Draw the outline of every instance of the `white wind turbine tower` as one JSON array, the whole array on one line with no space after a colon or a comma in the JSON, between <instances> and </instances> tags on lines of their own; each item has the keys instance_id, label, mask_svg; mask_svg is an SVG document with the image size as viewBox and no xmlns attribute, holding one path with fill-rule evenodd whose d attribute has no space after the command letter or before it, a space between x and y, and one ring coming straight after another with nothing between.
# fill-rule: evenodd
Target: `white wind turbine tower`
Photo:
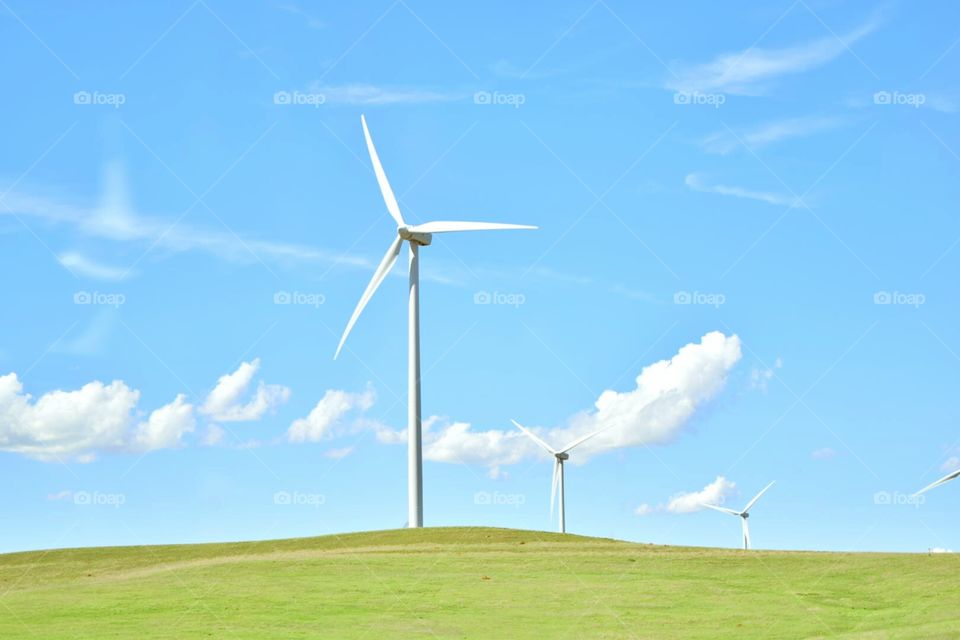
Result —
<instances>
[{"instance_id":1,"label":"white wind turbine tower","mask_svg":"<svg viewBox=\"0 0 960 640\"><path fill-rule=\"evenodd\" d=\"M554 462L550 505L551 509L551 518L559 487L559 533L565 533L565 503L564 480L564 462L569 459L569 452L576 447L610 427L604 428L577 439L561 449L556 450L515 420L510 420L514 425L541 447L554 457Z\"/></svg>"},{"instance_id":2,"label":"white wind turbine tower","mask_svg":"<svg viewBox=\"0 0 960 640\"><path fill-rule=\"evenodd\" d=\"M364 116L360 116L367 147L380 190L388 211L397 225L397 235L391 243L355 309L342 335L334 359L339 355L347 337L365 306L395 264L404 241L409 244L408 345L408 528L423 527L422 488L422 461L419 320L419 247L430 245L433 233L514 229L537 229L533 226L483 222L443 221L429 222L418 225L409 225L404 221L396 198L387 179L370 135Z\"/></svg>"},{"instance_id":3,"label":"white wind turbine tower","mask_svg":"<svg viewBox=\"0 0 960 640\"><path fill-rule=\"evenodd\" d=\"M913 494L913 496L918 496L928 491L929 490L946 483L960 476L960 468L951 472L945 476L939 479Z\"/></svg>"},{"instance_id":4,"label":"white wind turbine tower","mask_svg":"<svg viewBox=\"0 0 960 640\"><path fill-rule=\"evenodd\" d=\"M751 548L750 543L750 538L748 521L750 509L754 506L759 499L775 482L771 482L763 489L751 500L747 504L741 511L726 508L715 505L703 503L703 506L709 508L741 518L743 539L743 549L748 550Z\"/></svg>"}]
</instances>

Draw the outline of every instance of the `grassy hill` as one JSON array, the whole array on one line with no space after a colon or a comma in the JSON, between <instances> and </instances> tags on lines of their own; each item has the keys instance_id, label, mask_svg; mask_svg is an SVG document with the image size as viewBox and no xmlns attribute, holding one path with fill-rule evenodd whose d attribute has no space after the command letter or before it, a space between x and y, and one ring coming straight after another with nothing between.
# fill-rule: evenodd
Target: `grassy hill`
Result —
<instances>
[{"instance_id":1,"label":"grassy hill","mask_svg":"<svg viewBox=\"0 0 960 640\"><path fill-rule=\"evenodd\" d=\"M0 638L368 638L375 640L399 638L788 638L821 637L878 638L960 638L960 557L950 554L927 555L772 552L650 546L597 538L489 528L430 528L247 543L73 549L0 555Z\"/></svg>"}]
</instances>

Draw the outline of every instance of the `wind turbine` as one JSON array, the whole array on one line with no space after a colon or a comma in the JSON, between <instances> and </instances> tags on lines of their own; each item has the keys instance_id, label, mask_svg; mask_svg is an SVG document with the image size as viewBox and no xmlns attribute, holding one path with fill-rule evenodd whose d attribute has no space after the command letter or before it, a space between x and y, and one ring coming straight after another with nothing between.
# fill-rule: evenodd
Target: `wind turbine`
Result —
<instances>
[{"instance_id":1,"label":"wind turbine","mask_svg":"<svg viewBox=\"0 0 960 640\"><path fill-rule=\"evenodd\" d=\"M397 235L391 243L360 299L345 329L338 345L334 359L338 357L349 334L362 311L396 262L404 240L409 244L408 272L409 276L408 311L408 528L423 527L422 488L422 461L419 316L419 247L430 245L433 233L514 229L537 229L533 226L482 222L443 221L429 222L418 225L409 225L404 221L396 198L387 179L369 132L365 118L361 114L361 121L366 143L378 184L387 209L397 225Z\"/></svg>"},{"instance_id":2,"label":"wind turbine","mask_svg":"<svg viewBox=\"0 0 960 640\"><path fill-rule=\"evenodd\" d=\"M759 499L775 482L771 482L752 499L747 504L741 511L737 511L711 504L702 503L702 506L731 515L740 517L742 523L743 545L744 550L750 550L750 538L748 522L749 512Z\"/></svg>"},{"instance_id":3,"label":"wind turbine","mask_svg":"<svg viewBox=\"0 0 960 640\"><path fill-rule=\"evenodd\" d=\"M918 496L926 492L931 489L946 483L960 476L960 468L951 472L945 476L939 479L913 494L913 496Z\"/></svg>"},{"instance_id":4,"label":"wind turbine","mask_svg":"<svg viewBox=\"0 0 960 640\"><path fill-rule=\"evenodd\" d=\"M554 457L554 463L550 504L552 517L553 509L559 486L559 533L565 533L565 503L564 480L564 462L570 458L568 452L610 427L604 428L577 439L561 449L556 450L515 420L510 420L516 427Z\"/></svg>"}]
</instances>

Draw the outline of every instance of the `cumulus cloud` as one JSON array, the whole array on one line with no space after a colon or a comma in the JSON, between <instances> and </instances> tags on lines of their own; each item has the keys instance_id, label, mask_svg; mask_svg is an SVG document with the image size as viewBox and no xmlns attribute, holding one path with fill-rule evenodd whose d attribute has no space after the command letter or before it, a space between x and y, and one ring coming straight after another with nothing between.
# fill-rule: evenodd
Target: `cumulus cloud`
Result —
<instances>
[{"instance_id":1,"label":"cumulus cloud","mask_svg":"<svg viewBox=\"0 0 960 640\"><path fill-rule=\"evenodd\" d=\"M731 369L742 357L739 337L711 331L696 342L685 345L673 357L644 367L637 377L635 388L625 391L606 390L597 398L593 408L574 415L564 425L550 429L532 429L547 442L559 448L594 432L601 432L577 448L571 460L580 464L595 455L621 448L670 442L681 433L696 413L720 392ZM544 453L531 439L515 429L476 430L470 423L432 415L423 422L424 458L432 461L489 466L492 476L501 476L500 466L513 464ZM372 430L380 443L406 443L406 430L392 430L379 422L365 419L362 415L373 406L375 399L372 389L360 394L329 389L308 416L294 421L286 435L291 442L313 442L352 431Z\"/></svg>"},{"instance_id":2,"label":"cumulus cloud","mask_svg":"<svg viewBox=\"0 0 960 640\"><path fill-rule=\"evenodd\" d=\"M668 80L667 87L673 91L711 93L716 92L743 95L761 95L767 92L770 85L780 77L799 73L820 67L832 61L848 50L850 46L869 34L876 28L877 22L871 21L841 36L828 35L821 38L787 47L773 48L751 47L741 51L724 53L705 63L677 66L674 70L675 76Z\"/></svg>"},{"instance_id":3,"label":"cumulus cloud","mask_svg":"<svg viewBox=\"0 0 960 640\"><path fill-rule=\"evenodd\" d=\"M582 462L597 454L620 448L668 442L679 435L695 414L723 388L729 371L741 358L740 339L736 336L727 336L719 332L710 332L698 342L685 345L671 359L659 361L644 368L636 379L636 388L626 391L605 390L597 400L593 409L575 415L563 426L550 429L535 429L540 436L555 447L561 447L579 438L602 429L601 433L577 448L572 461ZM434 416L424 422L424 455L426 459L443 462L476 464L492 467L513 464L530 457L543 454L540 448L523 434L514 429L476 431L470 423ZM405 442L405 432L381 429L377 438L382 442Z\"/></svg>"},{"instance_id":4,"label":"cumulus cloud","mask_svg":"<svg viewBox=\"0 0 960 640\"><path fill-rule=\"evenodd\" d=\"M209 394L200 410L204 414L223 422L258 420L267 412L275 409L289 399L291 392L289 388L281 385L267 384L261 380L252 396L248 400L244 401L252 381L261 366L260 359L256 358L250 362L243 362L235 372L221 376L216 386Z\"/></svg>"},{"instance_id":5,"label":"cumulus cloud","mask_svg":"<svg viewBox=\"0 0 960 640\"><path fill-rule=\"evenodd\" d=\"M307 416L296 420L289 427L287 437L292 442L316 442L339 435L349 426L358 427L371 426L376 423L363 421L361 415L373 406L376 396L371 388L361 393L356 393L340 390L328 390ZM352 414L355 419L351 422L346 419Z\"/></svg>"},{"instance_id":6,"label":"cumulus cloud","mask_svg":"<svg viewBox=\"0 0 960 640\"><path fill-rule=\"evenodd\" d=\"M734 494L736 489L736 484L722 476L718 476L715 480L698 491L679 493L670 498L666 506L666 510L672 513L682 514L691 513L702 510L704 504L722 505L726 499Z\"/></svg>"},{"instance_id":7,"label":"cumulus cloud","mask_svg":"<svg viewBox=\"0 0 960 640\"><path fill-rule=\"evenodd\" d=\"M153 411L146 422L141 423L137 428L134 438L137 449L149 450L179 446L183 435L194 431L196 423L192 405L187 402L184 394L179 394L172 403Z\"/></svg>"},{"instance_id":8,"label":"cumulus cloud","mask_svg":"<svg viewBox=\"0 0 960 640\"><path fill-rule=\"evenodd\" d=\"M646 516L655 513L657 509L653 507L647 503L643 503L634 509L635 514L639 516Z\"/></svg>"},{"instance_id":9,"label":"cumulus cloud","mask_svg":"<svg viewBox=\"0 0 960 640\"><path fill-rule=\"evenodd\" d=\"M176 446L183 435L194 428L193 407L180 395L170 404L153 411L146 421L139 421L137 408L141 393L118 380L106 384L95 380L74 391L52 390L35 399L23 390L23 385L14 372L0 377L0 450L13 452L44 461L63 460L91 461L99 451L145 451Z\"/></svg>"}]
</instances>

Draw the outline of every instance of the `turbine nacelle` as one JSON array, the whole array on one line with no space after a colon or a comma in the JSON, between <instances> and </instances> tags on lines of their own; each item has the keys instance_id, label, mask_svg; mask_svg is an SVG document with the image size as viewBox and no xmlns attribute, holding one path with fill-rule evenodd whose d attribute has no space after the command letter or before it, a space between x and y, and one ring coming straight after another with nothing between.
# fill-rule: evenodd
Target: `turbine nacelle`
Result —
<instances>
[{"instance_id":1,"label":"turbine nacelle","mask_svg":"<svg viewBox=\"0 0 960 640\"><path fill-rule=\"evenodd\" d=\"M432 239L432 234L414 231L411 227L405 226L400 226L398 229L398 235L404 240L412 242L422 246L430 246Z\"/></svg>"},{"instance_id":2,"label":"turbine nacelle","mask_svg":"<svg viewBox=\"0 0 960 640\"><path fill-rule=\"evenodd\" d=\"M557 460L562 461L568 460L570 456L567 452L559 452L561 453L556 453L555 456Z\"/></svg>"}]
</instances>

